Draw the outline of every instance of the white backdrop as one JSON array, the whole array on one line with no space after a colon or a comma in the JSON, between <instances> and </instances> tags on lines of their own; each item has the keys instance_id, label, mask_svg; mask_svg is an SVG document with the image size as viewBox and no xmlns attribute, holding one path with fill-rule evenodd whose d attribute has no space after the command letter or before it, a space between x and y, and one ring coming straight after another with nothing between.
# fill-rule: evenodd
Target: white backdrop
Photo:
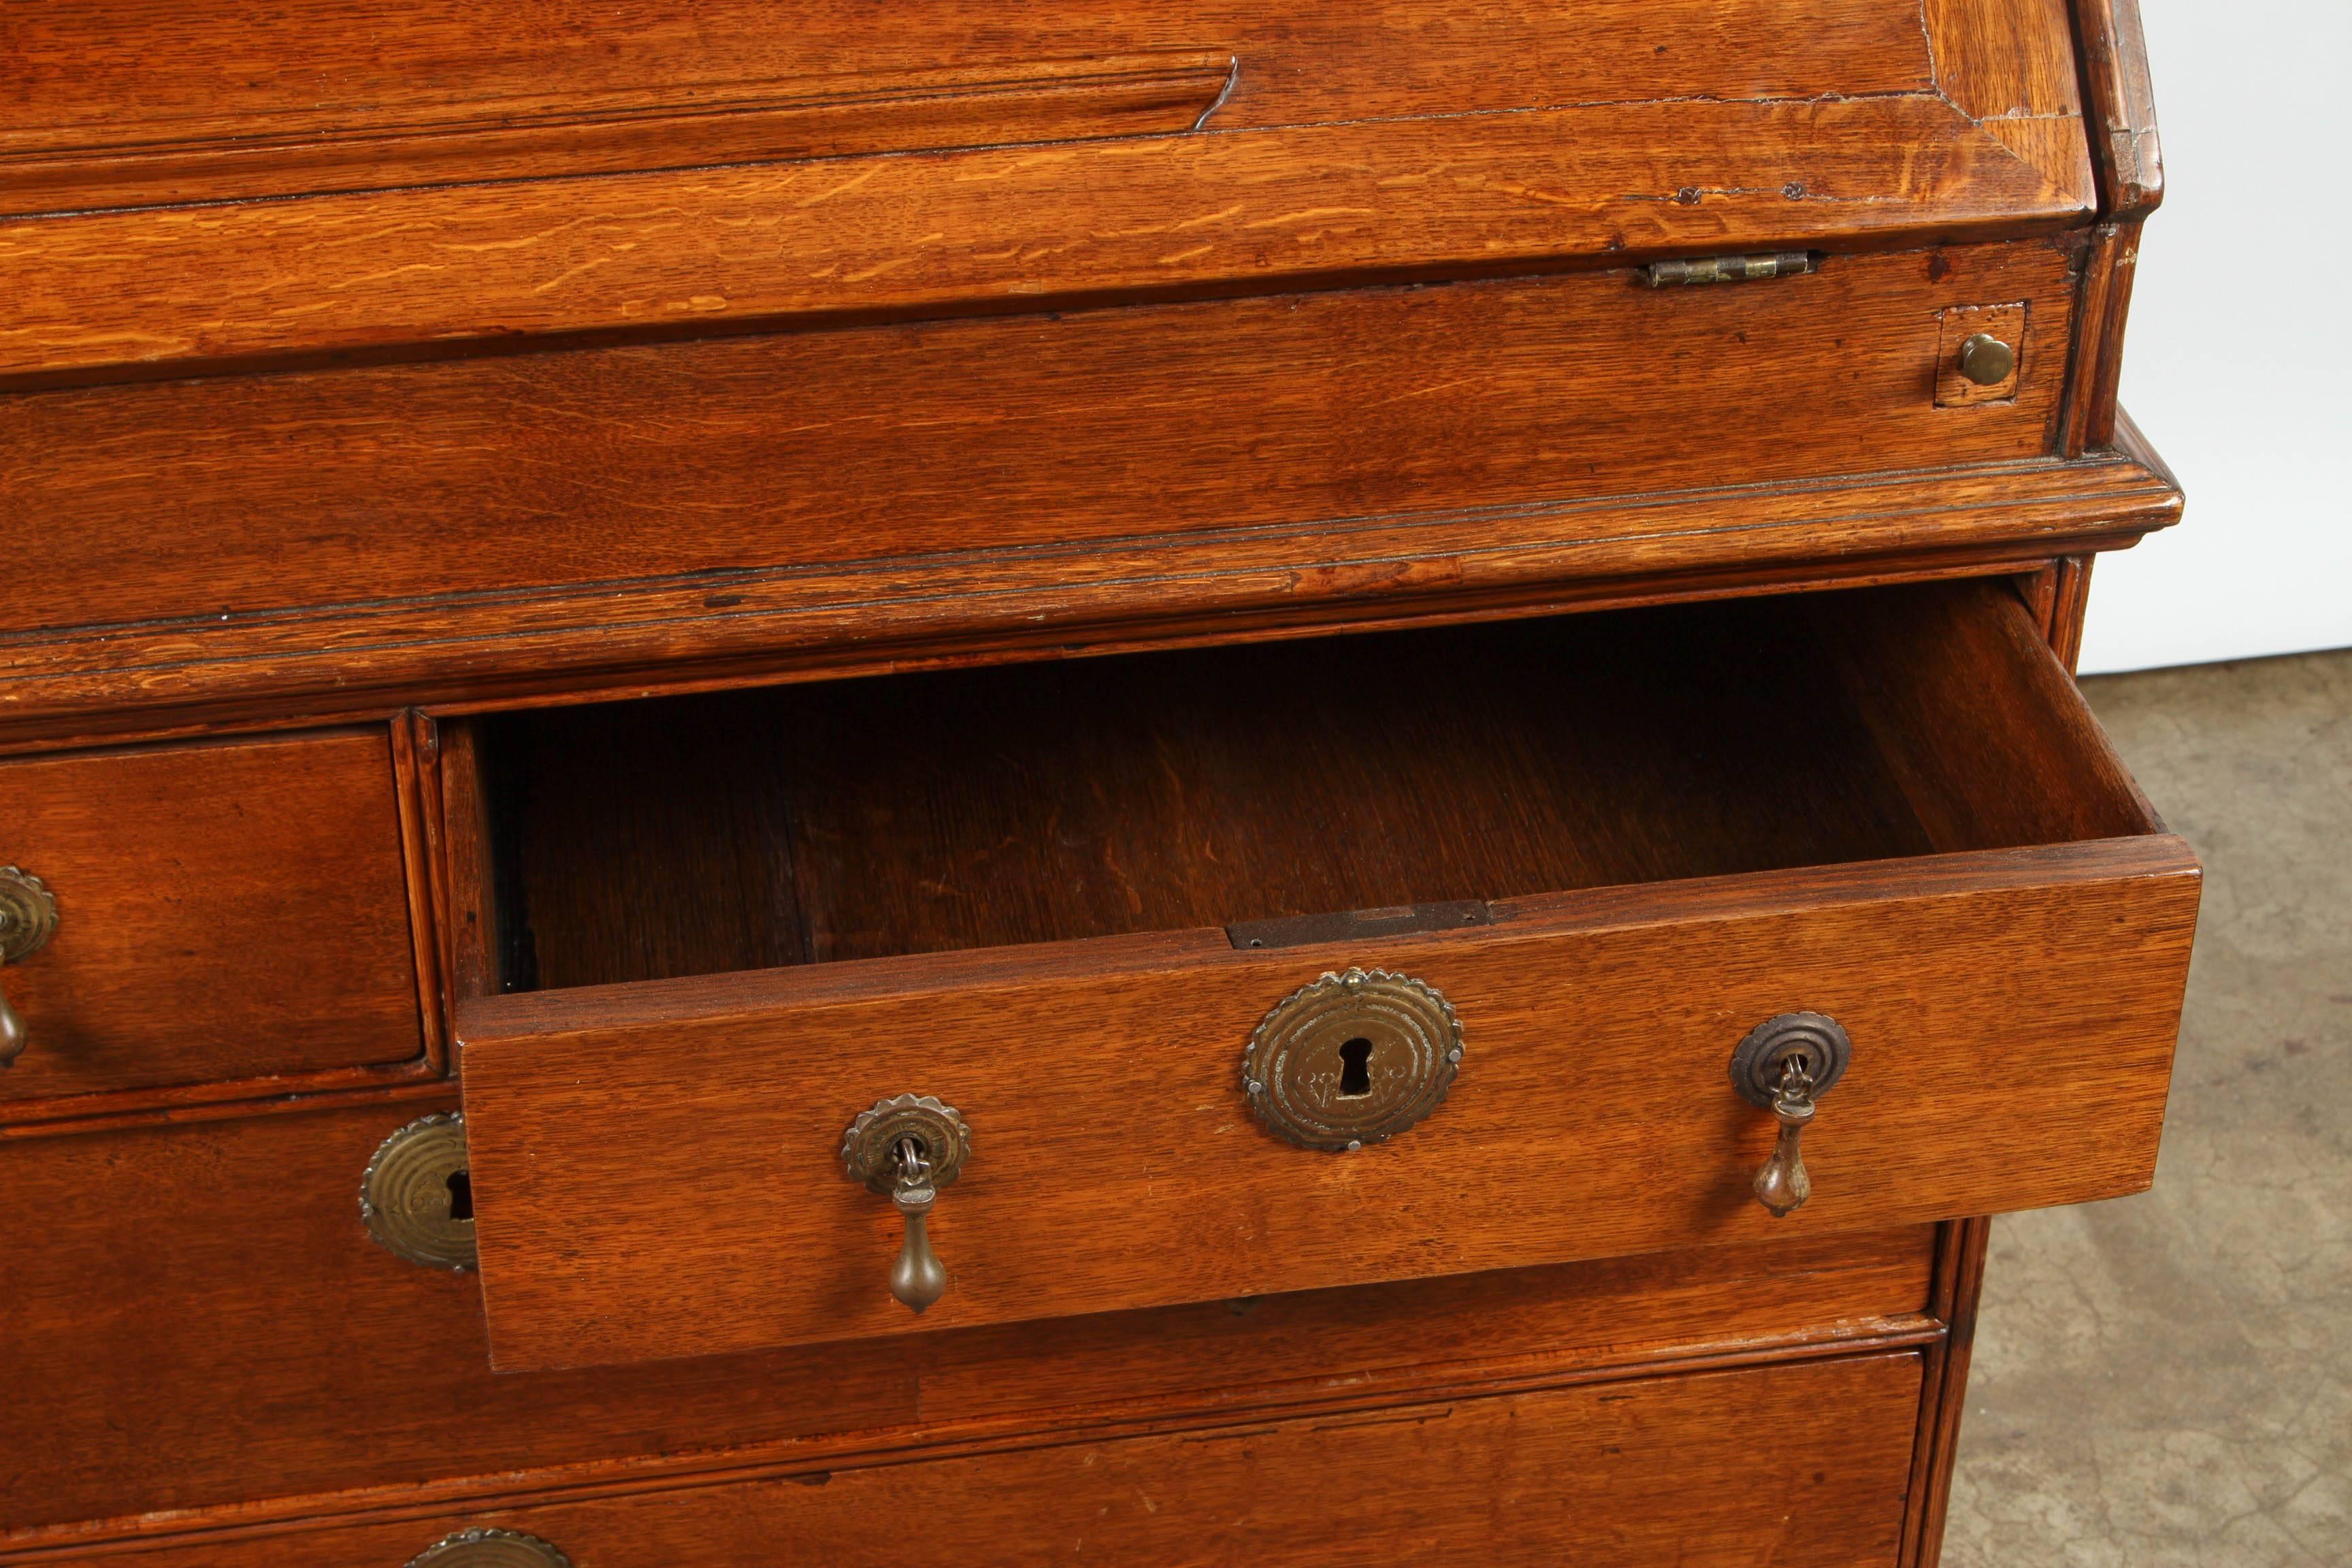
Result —
<instances>
[{"instance_id":1,"label":"white backdrop","mask_svg":"<svg viewBox=\"0 0 2352 1568\"><path fill-rule=\"evenodd\" d=\"M2089 673L2352 646L2352 485L2342 475L2352 456L2352 226L2339 191L2348 96L2341 76L2352 50L2352 8L2336 0L2143 0L2168 193L2145 231L2122 381L2122 402L2178 473L2189 495L2187 521L2131 550L2102 556L2094 574L2083 667Z\"/></svg>"}]
</instances>

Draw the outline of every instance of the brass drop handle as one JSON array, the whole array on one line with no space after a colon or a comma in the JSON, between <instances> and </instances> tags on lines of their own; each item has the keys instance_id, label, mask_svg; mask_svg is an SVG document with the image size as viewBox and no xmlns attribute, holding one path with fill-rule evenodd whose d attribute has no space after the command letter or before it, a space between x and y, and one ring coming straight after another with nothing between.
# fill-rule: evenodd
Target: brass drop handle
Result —
<instances>
[{"instance_id":1,"label":"brass drop handle","mask_svg":"<svg viewBox=\"0 0 2352 1568\"><path fill-rule=\"evenodd\" d=\"M845 1132L842 1155L845 1173L876 1193L888 1195L904 1223L902 1244L887 1278L891 1296L919 1314L945 1296L950 1285L948 1271L930 1243L928 1226L940 1189L954 1182L970 1155L971 1130L957 1110L933 1097L906 1094L879 1101L855 1120Z\"/></svg>"},{"instance_id":2,"label":"brass drop handle","mask_svg":"<svg viewBox=\"0 0 2352 1568\"><path fill-rule=\"evenodd\" d=\"M912 1137L900 1139L894 1159L898 1170L891 1197L905 1224L901 1249L888 1279L892 1296L919 1314L945 1294L949 1284L945 1268L931 1246L928 1235L929 1215L937 1199L937 1188L931 1179L931 1164Z\"/></svg>"},{"instance_id":3,"label":"brass drop handle","mask_svg":"<svg viewBox=\"0 0 2352 1568\"><path fill-rule=\"evenodd\" d=\"M1852 1056L1851 1038L1835 1020L1814 1012L1780 1015L1752 1030L1737 1047L1730 1065L1733 1086L1750 1102L1770 1111L1778 1126L1774 1149L1752 1179L1751 1188L1758 1201L1776 1217L1783 1217L1806 1204L1811 1194L1811 1182L1802 1156L1802 1135L1816 1115L1818 1099L1843 1075Z\"/></svg>"},{"instance_id":4,"label":"brass drop handle","mask_svg":"<svg viewBox=\"0 0 2352 1568\"><path fill-rule=\"evenodd\" d=\"M56 929L58 918L54 899L38 879L13 866L0 867L0 966L24 960L45 945ZM13 1065L28 1043L28 1029L25 1020L0 988L0 1069Z\"/></svg>"},{"instance_id":5,"label":"brass drop handle","mask_svg":"<svg viewBox=\"0 0 2352 1568\"><path fill-rule=\"evenodd\" d=\"M1811 1178L1802 1160L1801 1141L1803 1131L1816 1114L1811 1077L1801 1057L1784 1060L1780 1083L1770 1108L1779 1126L1774 1150L1750 1184L1757 1198L1776 1217L1784 1216L1804 1204L1811 1195Z\"/></svg>"}]
</instances>

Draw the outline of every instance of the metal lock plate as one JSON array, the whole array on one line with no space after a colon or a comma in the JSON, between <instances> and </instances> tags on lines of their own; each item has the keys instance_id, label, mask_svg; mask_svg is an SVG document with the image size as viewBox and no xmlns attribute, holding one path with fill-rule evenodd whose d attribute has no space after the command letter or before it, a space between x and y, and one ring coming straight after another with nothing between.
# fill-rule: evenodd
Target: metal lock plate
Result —
<instances>
[{"instance_id":1,"label":"metal lock plate","mask_svg":"<svg viewBox=\"0 0 2352 1568\"><path fill-rule=\"evenodd\" d=\"M551 1544L533 1536L495 1529L478 1528L452 1534L413 1559L406 1568L572 1568L567 1557Z\"/></svg>"},{"instance_id":2,"label":"metal lock plate","mask_svg":"<svg viewBox=\"0 0 2352 1568\"><path fill-rule=\"evenodd\" d=\"M361 1194L361 1212L371 1236L392 1252L420 1266L459 1271L474 1269L477 1259L467 1151L461 1114L428 1116L398 1131L379 1147L364 1173Z\"/></svg>"},{"instance_id":3,"label":"metal lock plate","mask_svg":"<svg viewBox=\"0 0 2352 1568\"><path fill-rule=\"evenodd\" d=\"M1451 1005L1433 987L1402 974L1351 968L1343 973L1328 973L1277 1005L1257 1026L1245 1053L1243 1079L1253 1108L1270 1131L1300 1146L1343 1152L1389 1139L1416 1124L1444 1101L1463 1058L1463 1028Z\"/></svg>"}]
</instances>

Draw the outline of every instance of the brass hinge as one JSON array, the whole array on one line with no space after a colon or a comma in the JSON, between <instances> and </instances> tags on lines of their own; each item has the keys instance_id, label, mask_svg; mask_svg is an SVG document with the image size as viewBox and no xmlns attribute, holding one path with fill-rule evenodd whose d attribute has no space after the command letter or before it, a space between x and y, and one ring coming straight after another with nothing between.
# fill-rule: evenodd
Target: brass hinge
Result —
<instances>
[{"instance_id":1,"label":"brass hinge","mask_svg":"<svg viewBox=\"0 0 2352 1568\"><path fill-rule=\"evenodd\" d=\"M1770 254L1719 257L1655 262L1638 269L1643 281L1651 288L1748 281L1806 274L1817 269L1816 258L1811 252L1782 252Z\"/></svg>"}]
</instances>

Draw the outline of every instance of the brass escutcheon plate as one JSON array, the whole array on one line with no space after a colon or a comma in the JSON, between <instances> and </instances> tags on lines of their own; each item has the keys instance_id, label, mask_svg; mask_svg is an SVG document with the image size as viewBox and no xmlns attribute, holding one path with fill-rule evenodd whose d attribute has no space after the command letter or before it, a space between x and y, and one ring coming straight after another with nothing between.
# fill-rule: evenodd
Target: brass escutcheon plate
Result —
<instances>
[{"instance_id":1,"label":"brass escutcheon plate","mask_svg":"<svg viewBox=\"0 0 2352 1568\"><path fill-rule=\"evenodd\" d=\"M1274 1006L1254 1032L1244 1058L1244 1088L1257 1116L1273 1132L1302 1147L1348 1152L1391 1139L1419 1122L1444 1101L1463 1060L1463 1029L1454 1009L1440 993L1419 980L1397 973L1353 968L1326 974Z\"/></svg>"},{"instance_id":2,"label":"brass escutcheon plate","mask_svg":"<svg viewBox=\"0 0 2352 1568\"><path fill-rule=\"evenodd\" d=\"M394 1133L380 1145L362 1175L361 1212L371 1237L395 1255L424 1267L463 1272L477 1268L475 1225L469 1215L460 1217L451 1211L461 1202L471 1205L467 1149L461 1114L424 1117Z\"/></svg>"},{"instance_id":3,"label":"brass escutcheon plate","mask_svg":"<svg viewBox=\"0 0 2352 1568\"><path fill-rule=\"evenodd\" d=\"M845 1131L841 1152L845 1173L877 1194L889 1194L897 1184L898 1167L893 1157L901 1139L912 1138L923 1151L932 1188L943 1188L955 1181L971 1152L971 1129L956 1110L933 1097L909 1093L881 1100L857 1117Z\"/></svg>"},{"instance_id":4,"label":"brass escutcheon plate","mask_svg":"<svg viewBox=\"0 0 2352 1568\"><path fill-rule=\"evenodd\" d=\"M0 867L0 963L18 962L31 955L47 943L58 925L57 902L38 878L12 866Z\"/></svg>"},{"instance_id":5,"label":"brass escutcheon plate","mask_svg":"<svg viewBox=\"0 0 2352 1568\"><path fill-rule=\"evenodd\" d=\"M412 1560L406 1568L572 1568L569 1559L552 1545L530 1534L478 1527L448 1536Z\"/></svg>"}]
</instances>

